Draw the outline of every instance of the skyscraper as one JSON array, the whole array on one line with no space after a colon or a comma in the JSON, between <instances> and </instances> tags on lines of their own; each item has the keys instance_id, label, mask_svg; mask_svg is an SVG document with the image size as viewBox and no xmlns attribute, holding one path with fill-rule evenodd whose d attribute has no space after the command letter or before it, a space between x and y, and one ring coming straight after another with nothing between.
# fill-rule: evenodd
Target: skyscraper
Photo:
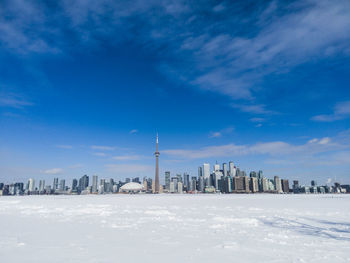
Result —
<instances>
[{"instance_id":1,"label":"skyscraper","mask_svg":"<svg viewBox=\"0 0 350 263\"><path fill-rule=\"evenodd\" d=\"M65 180L63 179L61 179L59 185L59 189L60 191L64 191L65 189Z\"/></svg>"},{"instance_id":2,"label":"skyscraper","mask_svg":"<svg viewBox=\"0 0 350 263\"><path fill-rule=\"evenodd\" d=\"M160 154L158 150L158 135L157 133L156 142L156 150L155 155L156 159L156 163L155 180L155 188L154 193L159 193L159 163L158 159Z\"/></svg>"},{"instance_id":3,"label":"skyscraper","mask_svg":"<svg viewBox=\"0 0 350 263\"><path fill-rule=\"evenodd\" d=\"M223 163L222 168L223 166L223 175L226 176L227 176L227 163Z\"/></svg>"},{"instance_id":4,"label":"skyscraper","mask_svg":"<svg viewBox=\"0 0 350 263\"><path fill-rule=\"evenodd\" d=\"M232 179L233 176L235 176L235 171L234 164L231 160L229 163L229 173Z\"/></svg>"},{"instance_id":5,"label":"skyscraper","mask_svg":"<svg viewBox=\"0 0 350 263\"><path fill-rule=\"evenodd\" d=\"M170 188L170 171L166 171L165 174L165 189L169 190Z\"/></svg>"},{"instance_id":6,"label":"skyscraper","mask_svg":"<svg viewBox=\"0 0 350 263\"><path fill-rule=\"evenodd\" d=\"M93 175L92 180L92 193L97 193L98 187L98 177L97 175Z\"/></svg>"},{"instance_id":7,"label":"skyscraper","mask_svg":"<svg viewBox=\"0 0 350 263\"><path fill-rule=\"evenodd\" d=\"M82 176L79 180L79 192L84 191L89 185L89 177L86 175Z\"/></svg>"},{"instance_id":8,"label":"skyscraper","mask_svg":"<svg viewBox=\"0 0 350 263\"><path fill-rule=\"evenodd\" d=\"M211 185L210 182L210 164L208 163L204 163L203 166L203 177L205 186L209 186Z\"/></svg>"},{"instance_id":9,"label":"skyscraper","mask_svg":"<svg viewBox=\"0 0 350 263\"><path fill-rule=\"evenodd\" d=\"M57 190L58 188L58 178L54 178L53 186L53 190Z\"/></svg>"},{"instance_id":10,"label":"skyscraper","mask_svg":"<svg viewBox=\"0 0 350 263\"><path fill-rule=\"evenodd\" d=\"M202 168L200 165L198 168L198 177L203 176L203 173Z\"/></svg>"},{"instance_id":11,"label":"skyscraper","mask_svg":"<svg viewBox=\"0 0 350 263\"><path fill-rule=\"evenodd\" d=\"M29 191L31 192L35 191L35 180L31 178L30 178L28 182L29 187L28 188Z\"/></svg>"}]
</instances>

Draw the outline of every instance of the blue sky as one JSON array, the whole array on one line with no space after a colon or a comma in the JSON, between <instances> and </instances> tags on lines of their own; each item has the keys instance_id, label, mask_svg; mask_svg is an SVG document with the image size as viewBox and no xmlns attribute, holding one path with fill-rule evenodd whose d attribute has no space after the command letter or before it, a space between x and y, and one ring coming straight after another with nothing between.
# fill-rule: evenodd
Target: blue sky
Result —
<instances>
[{"instance_id":1,"label":"blue sky","mask_svg":"<svg viewBox=\"0 0 350 263\"><path fill-rule=\"evenodd\" d=\"M71 180L85 174L118 179L129 177L154 175L154 153L155 133L160 132L161 172L168 170L174 173L188 172L197 176L197 167L204 162L219 163L231 161L245 171L262 169L267 177L278 175L283 178L298 179L304 184L315 178L321 183L335 180L350 184L350 1L204 1L73 1L35 1L5 0L0 3L0 181L26 180L30 177L46 179L49 183L57 176Z\"/></svg>"}]
</instances>

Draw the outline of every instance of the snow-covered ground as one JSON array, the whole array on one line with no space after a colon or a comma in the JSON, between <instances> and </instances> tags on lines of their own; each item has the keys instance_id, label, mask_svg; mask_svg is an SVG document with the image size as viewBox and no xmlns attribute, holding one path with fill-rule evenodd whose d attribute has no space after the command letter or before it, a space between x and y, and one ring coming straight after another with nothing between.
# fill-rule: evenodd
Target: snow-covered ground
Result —
<instances>
[{"instance_id":1,"label":"snow-covered ground","mask_svg":"<svg viewBox=\"0 0 350 263\"><path fill-rule=\"evenodd\" d=\"M0 262L160 262L350 262L350 195L201 195L164 195L42 196L0 197Z\"/></svg>"}]
</instances>

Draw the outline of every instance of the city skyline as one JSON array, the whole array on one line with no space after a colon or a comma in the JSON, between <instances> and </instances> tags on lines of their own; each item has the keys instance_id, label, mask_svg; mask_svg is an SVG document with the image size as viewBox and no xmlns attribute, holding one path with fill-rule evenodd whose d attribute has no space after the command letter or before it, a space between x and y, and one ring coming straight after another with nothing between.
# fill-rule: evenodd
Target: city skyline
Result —
<instances>
[{"instance_id":1,"label":"city skyline","mask_svg":"<svg viewBox=\"0 0 350 263\"><path fill-rule=\"evenodd\" d=\"M46 177L48 181L58 176L71 179L84 174L96 174L111 178L154 176L154 134L158 131L162 135L160 175L165 172L197 174L198 164L233 161L246 171L263 170L265 174L307 182L313 179L323 183L335 180L348 183L350 179L350 78L349 74L350 56L349 44L350 6L347 0L323 1L310 0L289 2L279 1L220 1L183 2L159 1L130 3L123 1L82 2L70 3L62 0L52 5L43 1L6 1L1 2L0 15L0 174L0 181L20 181L25 179Z\"/></svg>"}]
</instances>

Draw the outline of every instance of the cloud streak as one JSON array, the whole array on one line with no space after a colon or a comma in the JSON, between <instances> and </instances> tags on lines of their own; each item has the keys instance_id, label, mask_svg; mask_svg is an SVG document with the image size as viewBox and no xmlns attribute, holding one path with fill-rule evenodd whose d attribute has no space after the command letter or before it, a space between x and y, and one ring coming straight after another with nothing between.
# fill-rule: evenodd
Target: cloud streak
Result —
<instances>
[{"instance_id":1,"label":"cloud streak","mask_svg":"<svg viewBox=\"0 0 350 263\"><path fill-rule=\"evenodd\" d=\"M317 115L311 118L312 120L322 122L331 122L348 118L350 117L350 101L343 101L345 102L340 102L336 104L334 108L334 112L332 114L324 115Z\"/></svg>"}]
</instances>

